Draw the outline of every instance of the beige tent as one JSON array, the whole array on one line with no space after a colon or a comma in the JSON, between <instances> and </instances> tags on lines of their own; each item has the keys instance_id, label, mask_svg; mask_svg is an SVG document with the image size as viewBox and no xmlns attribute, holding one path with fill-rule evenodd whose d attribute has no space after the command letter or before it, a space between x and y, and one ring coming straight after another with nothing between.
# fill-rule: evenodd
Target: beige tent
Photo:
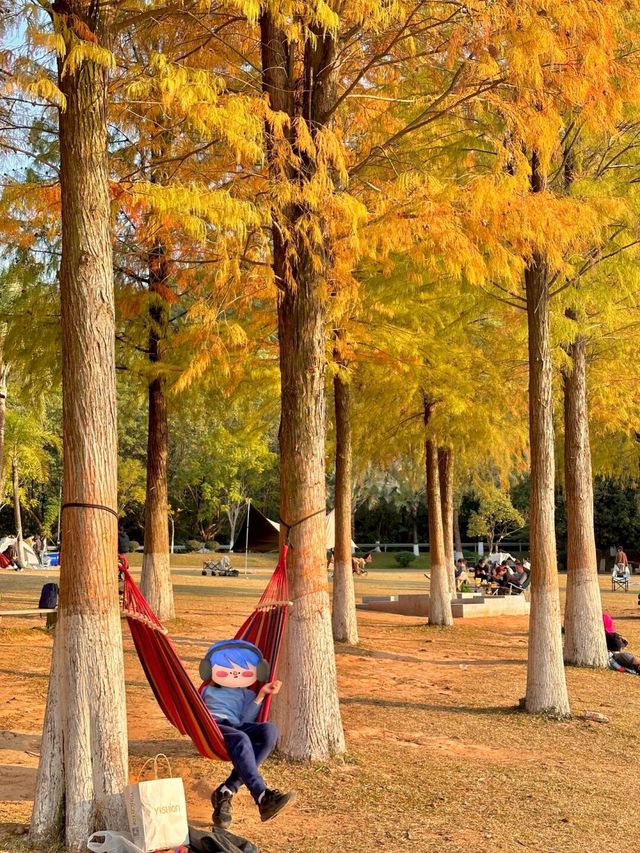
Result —
<instances>
[{"instance_id":1,"label":"beige tent","mask_svg":"<svg viewBox=\"0 0 640 853\"><path fill-rule=\"evenodd\" d=\"M331 509L327 514L326 519L326 546L327 550L334 550L335 546L335 509ZM356 545L352 539L351 543L352 551L356 549Z\"/></svg>"}]
</instances>

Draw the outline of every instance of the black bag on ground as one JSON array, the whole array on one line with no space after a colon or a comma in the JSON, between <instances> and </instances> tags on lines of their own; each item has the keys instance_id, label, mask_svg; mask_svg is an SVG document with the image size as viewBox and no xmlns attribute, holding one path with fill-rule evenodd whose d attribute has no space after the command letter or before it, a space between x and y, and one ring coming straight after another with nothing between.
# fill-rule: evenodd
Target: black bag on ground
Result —
<instances>
[{"instance_id":1,"label":"black bag on ground","mask_svg":"<svg viewBox=\"0 0 640 853\"><path fill-rule=\"evenodd\" d=\"M189 826L189 847L197 853L260 853L259 849L249 841L218 827L213 827L211 832L201 831Z\"/></svg>"},{"instance_id":2,"label":"black bag on ground","mask_svg":"<svg viewBox=\"0 0 640 853\"><path fill-rule=\"evenodd\" d=\"M39 609L56 609L58 605L59 585L55 583L46 583L42 588L38 606Z\"/></svg>"},{"instance_id":3,"label":"black bag on ground","mask_svg":"<svg viewBox=\"0 0 640 853\"><path fill-rule=\"evenodd\" d=\"M613 633L605 632L607 648L609 652L618 652L625 648L629 643L619 633L615 632Z\"/></svg>"}]
</instances>

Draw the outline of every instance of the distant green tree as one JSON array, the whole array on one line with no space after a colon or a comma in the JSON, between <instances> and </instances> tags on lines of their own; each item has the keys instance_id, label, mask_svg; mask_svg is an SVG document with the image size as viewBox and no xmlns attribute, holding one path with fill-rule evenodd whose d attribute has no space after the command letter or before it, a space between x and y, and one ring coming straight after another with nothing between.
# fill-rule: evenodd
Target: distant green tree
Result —
<instances>
[{"instance_id":1,"label":"distant green tree","mask_svg":"<svg viewBox=\"0 0 640 853\"><path fill-rule=\"evenodd\" d=\"M523 527L525 523L525 517L513 506L510 496L506 493L494 487L487 490L480 498L478 509L471 513L468 524L468 532L470 536L486 537L490 554L498 549L503 539L510 534L515 532Z\"/></svg>"},{"instance_id":2,"label":"distant green tree","mask_svg":"<svg viewBox=\"0 0 640 853\"><path fill-rule=\"evenodd\" d=\"M595 528L596 542L599 547L611 547L621 544L629 551L640 551L640 490L636 482L630 481L624 483L608 477L596 477L594 484Z\"/></svg>"}]
</instances>

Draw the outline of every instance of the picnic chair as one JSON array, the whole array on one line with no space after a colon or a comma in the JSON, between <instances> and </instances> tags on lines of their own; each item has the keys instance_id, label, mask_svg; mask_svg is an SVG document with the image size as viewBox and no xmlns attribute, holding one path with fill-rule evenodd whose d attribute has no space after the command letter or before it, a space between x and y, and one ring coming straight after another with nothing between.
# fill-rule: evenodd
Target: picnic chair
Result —
<instances>
[{"instance_id":1,"label":"picnic chair","mask_svg":"<svg viewBox=\"0 0 640 853\"><path fill-rule=\"evenodd\" d=\"M619 589L623 589L625 591L629 591L629 577L626 573L624 574L619 574L614 570L611 577L612 589L613 593Z\"/></svg>"},{"instance_id":2,"label":"picnic chair","mask_svg":"<svg viewBox=\"0 0 640 853\"><path fill-rule=\"evenodd\" d=\"M525 590L529 587L531 580L531 573L527 572L524 580L521 585L510 583L508 585L509 590L508 595L519 595L525 592Z\"/></svg>"},{"instance_id":3,"label":"picnic chair","mask_svg":"<svg viewBox=\"0 0 640 853\"><path fill-rule=\"evenodd\" d=\"M516 595L523 594L529 587L531 579L531 573L527 571L525 580L520 585L515 583L507 582L506 584L491 588L488 594L493 596Z\"/></svg>"}]
</instances>

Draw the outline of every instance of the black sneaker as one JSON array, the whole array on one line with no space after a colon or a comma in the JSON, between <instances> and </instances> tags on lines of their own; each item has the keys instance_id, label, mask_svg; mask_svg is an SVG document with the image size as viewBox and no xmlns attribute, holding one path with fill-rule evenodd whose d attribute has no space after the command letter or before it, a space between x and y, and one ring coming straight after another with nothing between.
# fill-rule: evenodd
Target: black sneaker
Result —
<instances>
[{"instance_id":1,"label":"black sneaker","mask_svg":"<svg viewBox=\"0 0 640 853\"><path fill-rule=\"evenodd\" d=\"M261 819L264 822L274 818L278 813L282 811L293 803L297 797L297 793L293 791L285 793L275 789L267 789L258 805Z\"/></svg>"},{"instance_id":2,"label":"black sneaker","mask_svg":"<svg viewBox=\"0 0 640 853\"><path fill-rule=\"evenodd\" d=\"M232 793L218 789L214 790L211 796L211 801L214 808L212 819L213 825L225 829L229 827L232 821L231 807L232 797Z\"/></svg>"}]
</instances>

